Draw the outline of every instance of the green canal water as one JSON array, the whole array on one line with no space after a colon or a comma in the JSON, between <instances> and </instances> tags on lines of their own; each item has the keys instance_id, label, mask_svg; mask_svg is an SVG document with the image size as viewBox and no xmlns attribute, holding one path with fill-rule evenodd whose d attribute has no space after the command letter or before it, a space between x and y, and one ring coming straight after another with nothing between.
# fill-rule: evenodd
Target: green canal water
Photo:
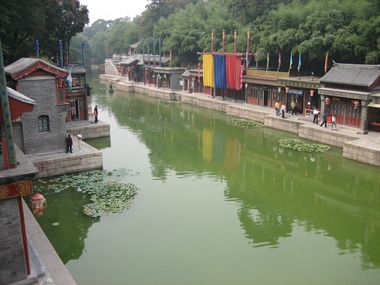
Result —
<instances>
[{"instance_id":1,"label":"green canal water","mask_svg":"<svg viewBox=\"0 0 380 285\"><path fill-rule=\"evenodd\" d=\"M299 153L279 148L278 139L295 137L288 133L265 128L245 129L233 126L230 118L221 113L181 104L167 104L142 95L117 92L111 96L107 95L104 86L94 83L92 105L98 104L100 119L111 124L111 138L88 141L102 150L105 170L126 168L127 176L119 178L138 186L139 190L130 208L122 213L105 215L97 219L82 215L81 208L90 199L84 194L71 189L57 193L46 193L48 204L43 216L37 218L48 237L78 284L188 285L240 284L380 284L380 172L378 168L343 159L341 149L333 149L321 154Z\"/></svg>"}]
</instances>

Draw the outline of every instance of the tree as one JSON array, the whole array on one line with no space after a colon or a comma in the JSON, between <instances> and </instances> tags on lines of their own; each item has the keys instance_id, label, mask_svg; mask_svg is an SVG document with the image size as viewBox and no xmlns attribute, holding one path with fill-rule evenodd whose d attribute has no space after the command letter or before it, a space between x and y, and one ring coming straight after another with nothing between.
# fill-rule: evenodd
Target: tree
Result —
<instances>
[{"instance_id":1,"label":"tree","mask_svg":"<svg viewBox=\"0 0 380 285\"><path fill-rule=\"evenodd\" d=\"M82 31L85 24L89 22L87 6L81 6L78 0L19 0L17 1L4 1L0 2L0 9L2 13L2 17L0 17L0 36L2 40L4 48L4 59L7 64L21 57L30 56L34 54L33 46L36 39L40 40L41 51L41 55L48 57L53 59L57 57L57 43L60 38L69 46L71 39L75 34Z\"/></svg>"}]
</instances>

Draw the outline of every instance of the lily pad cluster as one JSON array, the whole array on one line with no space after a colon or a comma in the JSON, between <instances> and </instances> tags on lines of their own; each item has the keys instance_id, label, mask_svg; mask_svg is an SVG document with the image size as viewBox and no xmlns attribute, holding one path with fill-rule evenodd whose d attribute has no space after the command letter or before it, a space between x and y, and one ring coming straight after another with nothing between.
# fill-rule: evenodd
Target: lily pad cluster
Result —
<instances>
[{"instance_id":1,"label":"lily pad cluster","mask_svg":"<svg viewBox=\"0 0 380 285\"><path fill-rule=\"evenodd\" d=\"M136 194L138 189L134 184L119 182L120 178L125 176L127 174L125 170L104 171L100 170L93 170L71 175L65 175L50 179L38 180L35 186L35 190L43 193L52 191L56 193L69 189L74 189L79 192L85 193L90 195L90 203L83 206L82 211L85 215L92 217L98 217L104 214L113 213L120 213L129 208L133 199Z\"/></svg>"},{"instance_id":2,"label":"lily pad cluster","mask_svg":"<svg viewBox=\"0 0 380 285\"><path fill-rule=\"evenodd\" d=\"M322 144L317 144L307 143L299 139L281 139L283 140L279 140L279 143L280 147L293 150L295 151L312 153L313 152L323 152L328 151L330 147L326 145Z\"/></svg>"},{"instance_id":3,"label":"lily pad cluster","mask_svg":"<svg viewBox=\"0 0 380 285\"><path fill-rule=\"evenodd\" d=\"M173 104L177 104L180 102L175 100L157 99L159 100L157 101L161 104L166 104L164 105Z\"/></svg>"},{"instance_id":4,"label":"lily pad cluster","mask_svg":"<svg viewBox=\"0 0 380 285\"><path fill-rule=\"evenodd\" d=\"M231 121L232 125L239 127L246 128L256 128L264 126L260 123L255 122L253 121L241 119L232 119Z\"/></svg>"}]
</instances>

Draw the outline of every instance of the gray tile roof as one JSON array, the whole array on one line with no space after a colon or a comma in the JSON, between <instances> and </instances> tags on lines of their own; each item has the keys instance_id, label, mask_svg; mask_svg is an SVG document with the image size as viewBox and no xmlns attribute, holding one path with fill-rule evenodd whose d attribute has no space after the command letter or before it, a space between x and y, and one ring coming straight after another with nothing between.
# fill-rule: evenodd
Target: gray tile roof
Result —
<instances>
[{"instance_id":1,"label":"gray tile roof","mask_svg":"<svg viewBox=\"0 0 380 285\"><path fill-rule=\"evenodd\" d=\"M143 59L143 54L134 54L130 55L124 56L120 60L116 59L116 56L113 60L114 63L120 65L132 65L137 63L138 65L142 65ZM148 59L150 60L150 64L153 65L153 63L158 64L159 62L159 55L151 55L145 54L144 57L145 64L148 64ZM161 60L162 64L167 64L170 60L170 58L166 57L161 57Z\"/></svg>"},{"instance_id":2,"label":"gray tile roof","mask_svg":"<svg viewBox=\"0 0 380 285\"><path fill-rule=\"evenodd\" d=\"M185 72L179 76L183 77L187 77L191 76L190 72L188 71L190 70L185 70Z\"/></svg>"},{"instance_id":3,"label":"gray tile roof","mask_svg":"<svg viewBox=\"0 0 380 285\"><path fill-rule=\"evenodd\" d=\"M86 70L83 68L81 64L69 64L63 68L68 72L70 71L71 68L71 73L74 74L86 74Z\"/></svg>"},{"instance_id":4,"label":"gray tile roof","mask_svg":"<svg viewBox=\"0 0 380 285\"><path fill-rule=\"evenodd\" d=\"M22 94L15 90L8 87L7 88L7 92L8 96L17 100L28 104L32 104L35 105L35 101L32 99Z\"/></svg>"},{"instance_id":5,"label":"gray tile roof","mask_svg":"<svg viewBox=\"0 0 380 285\"><path fill-rule=\"evenodd\" d=\"M376 80L380 78L380 65L373 65L351 64L347 64L335 63L334 65L320 80L321 83L326 83L341 84L355 86L366 87L370 87Z\"/></svg>"},{"instance_id":6,"label":"gray tile roof","mask_svg":"<svg viewBox=\"0 0 380 285\"><path fill-rule=\"evenodd\" d=\"M4 68L6 74L12 76L17 73L40 61L49 66L65 72L67 72L66 71L43 60L38 58L20 58L20 59L13 63L9 65Z\"/></svg>"}]
</instances>

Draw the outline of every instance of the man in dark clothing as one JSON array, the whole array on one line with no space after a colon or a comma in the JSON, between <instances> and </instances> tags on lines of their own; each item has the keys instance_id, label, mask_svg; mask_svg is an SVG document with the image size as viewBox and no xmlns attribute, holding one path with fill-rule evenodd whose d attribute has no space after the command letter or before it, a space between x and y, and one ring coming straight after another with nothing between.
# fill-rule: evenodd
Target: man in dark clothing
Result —
<instances>
[{"instance_id":1,"label":"man in dark clothing","mask_svg":"<svg viewBox=\"0 0 380 285\"><path fill-rule=\"evenodd\" d=\"M66 138L66 152L67 154L70 150L70 153L72 153L72 148L73 142L70 134L68 134L68 136Z\"/></svg>"},{"instance_id":2,"label":"man in dark clothing","mask_svg":"<svg viewBox=\"0 0 380 285\"><path fill-rule=\"evenodd\" d=\"M324 112L323 116L322 114L322 119L323 121L320 126L321 128L324 124L326 128L327 126L327 112Z\"/></svg>"},{"instance_id":3,"label":"man in dark clothing","mask_svg":"<svg viewBox=\"0 0 380 285\"><path fill-rule=\"evenodd\" d=\"M95 118L94 123L97 123L98 121L98 110L97 105L95 105L94 112L94 116Z\"/></svg>"}]
</instances>

